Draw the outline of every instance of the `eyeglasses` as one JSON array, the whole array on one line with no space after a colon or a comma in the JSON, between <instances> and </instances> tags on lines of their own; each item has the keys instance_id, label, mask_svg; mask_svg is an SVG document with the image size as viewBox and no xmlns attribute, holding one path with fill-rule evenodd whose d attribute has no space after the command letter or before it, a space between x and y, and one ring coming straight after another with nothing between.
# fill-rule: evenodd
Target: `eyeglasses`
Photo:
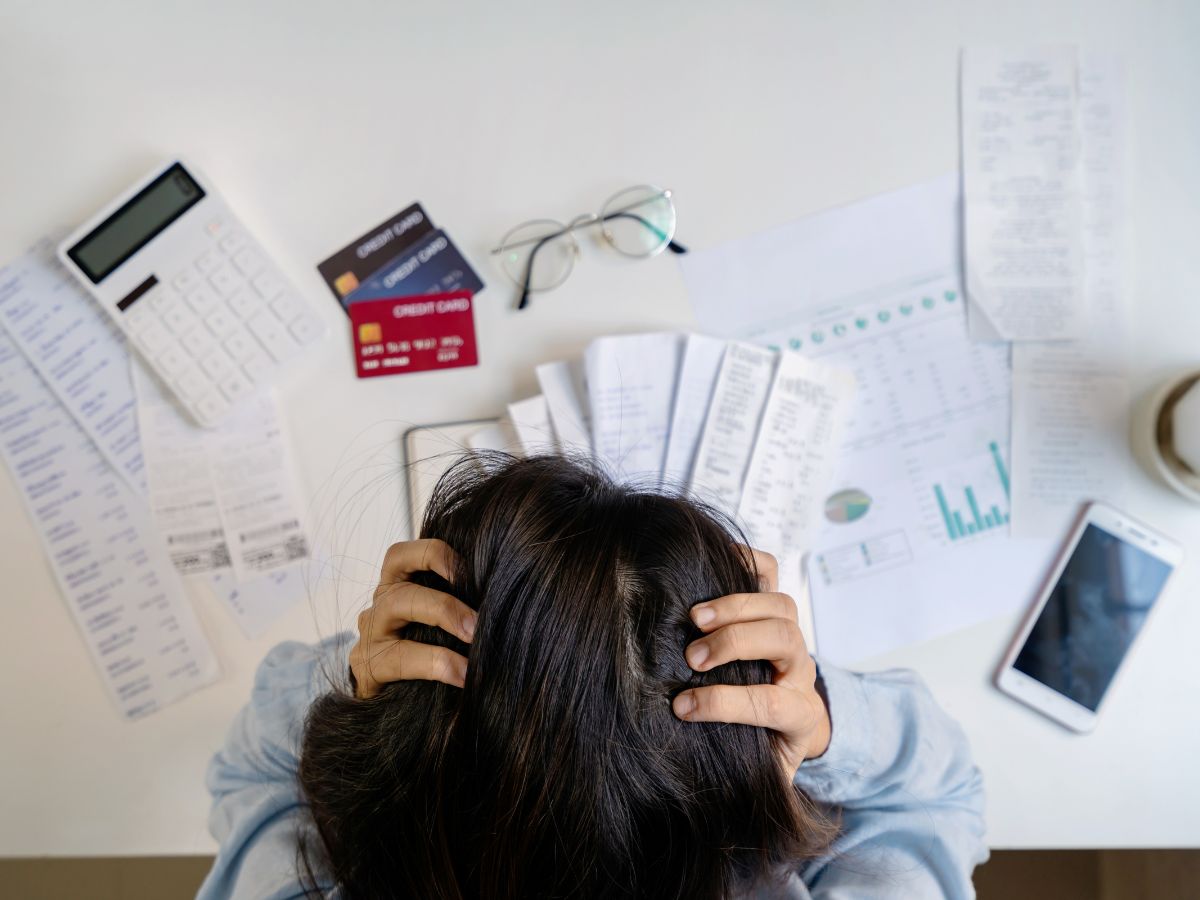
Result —
<instances>
[{"instance_id":1,"label":"eyeglasses","mask_svg":"<svg viewBox=\"0 0 1200 900\"><path fill-rule=\"evenodd\" d=\"M499 257L505 273L521 291L518 309L526 308L532 293L550 290L562 284L570 274L580 250L573 233L582 228L600 226L603 237L613 248L624 255L641 258L656 256L666 249L678 254L687 253L686 248L674 241L676 214L670 190L641 184L621 191L609 198L598 214L583 214L566 223L545 219L527 221L510 230L490 253Z\"/></svg>"}]
</instances>

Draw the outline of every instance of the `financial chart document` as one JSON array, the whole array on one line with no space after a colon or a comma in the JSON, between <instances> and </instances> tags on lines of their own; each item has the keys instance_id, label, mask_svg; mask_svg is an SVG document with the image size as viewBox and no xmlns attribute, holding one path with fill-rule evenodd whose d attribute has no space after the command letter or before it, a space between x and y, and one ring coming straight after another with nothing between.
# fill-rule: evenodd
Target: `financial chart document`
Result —
<instances>
[{"instance_id":1,"label":"financial chart document","mask_svg":"<svg viewBox=\"0 0 1200 900\"><path fill-rule=\"evenodd\" d=\"M805 284L819 284L821 295L805 297L799 284L791 300L751 300L743 307L760 311L758 321L744 321L737 336L832 364L853 374L856 386L817 528L807 548L818 647L831 662L850 663L1002 614L1026 602L1047 553L1044 543L1010 540L1009 400L1011 380L1007 346L970 341L958 263L957 186L949 177L823 214L769 233L762 242L740 241L741 272L779 270L772 257L782 253L805 268ZM706 309L719 303L699 282L712 283L711 272L690 276L684 272L702 326ZM887 246L874 265L858 265L844 247L857 241L863 257L870 257L872 245ZM906 234L907 222L922 222L919 235Z\"/></svg>"}]
</instances>

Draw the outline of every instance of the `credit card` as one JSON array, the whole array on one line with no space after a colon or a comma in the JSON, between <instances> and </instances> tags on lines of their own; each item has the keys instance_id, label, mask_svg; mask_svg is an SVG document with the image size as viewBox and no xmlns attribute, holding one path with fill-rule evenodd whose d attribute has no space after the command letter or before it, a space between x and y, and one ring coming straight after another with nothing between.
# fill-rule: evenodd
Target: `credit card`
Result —
<instances>
[{"instance_id":1,"label":"credit card","mask_svg":"<svg viewBox=\"0 0 1200 900\"><path fill-rule=\"evenodd\" d=\"M412 245L381 268L362 285L341 299L342 303L349 308L362 301L404 296L410 297L426 293L441 293L464 290L476 294L485 286L443 230L439 229Z\"/></svg>"},{"instance_id":2,"label":"credit card","mask_svg":"<svg viewBox=\"0 0 1200 900\"><path fill-rule=\"evenodd\" d=\"M414 203L377 227L362 235L318 265L319 273L336 298L340 299L357 288L386 263L397 256L401 251L432 232L435 228L419 203Z\"/></svg>"},{"instance_id":3,"label":"credit card","mask_svg":"<svg viewBox=\"0 0 1200 900\"><path fill-rule=\"evenodd\" d=\"M363 378L476 365L478 361L471 291L428 294L416 297L397 297L356 302L349 307L358 378Z\"/></svg>"}]
</instances>

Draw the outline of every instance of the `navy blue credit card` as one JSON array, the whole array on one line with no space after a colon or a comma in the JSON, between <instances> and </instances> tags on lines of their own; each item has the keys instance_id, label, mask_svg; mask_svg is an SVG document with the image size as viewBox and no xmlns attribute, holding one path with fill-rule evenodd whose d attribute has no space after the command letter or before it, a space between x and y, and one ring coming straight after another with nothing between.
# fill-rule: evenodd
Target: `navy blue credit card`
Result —
<instances>
[{"instance_id":1,"label":"navy blue credit card","mask_svg":"<svg viewBox=\"0 0 1200 900\"><path fill-rule=\"evenodd\" d=\"M465 290L476 293L483 289L484 284L443 230L439 229L411 245L401 254L373 273L367 281L341 299L344 306L348 307L359 301Z\"/></svg>"}]
</instances>

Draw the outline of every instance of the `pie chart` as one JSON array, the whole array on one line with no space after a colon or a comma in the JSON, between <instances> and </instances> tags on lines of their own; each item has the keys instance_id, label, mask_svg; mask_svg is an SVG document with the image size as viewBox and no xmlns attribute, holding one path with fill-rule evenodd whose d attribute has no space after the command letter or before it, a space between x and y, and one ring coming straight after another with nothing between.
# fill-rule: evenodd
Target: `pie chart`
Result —
<instances>
[{"instance_id":1,"label":"pie chart","mask_svg":"<svg viewBox=\"0 0 1200 900\"><path fill-rule=\"evenodd\" d=\"M828 520L837 523L850 523L862 518L869 511L872 501L871 497L862 490L854 488L839 491L828 497L825 503L825 515Z\"/></svg>"}]
</instances>

